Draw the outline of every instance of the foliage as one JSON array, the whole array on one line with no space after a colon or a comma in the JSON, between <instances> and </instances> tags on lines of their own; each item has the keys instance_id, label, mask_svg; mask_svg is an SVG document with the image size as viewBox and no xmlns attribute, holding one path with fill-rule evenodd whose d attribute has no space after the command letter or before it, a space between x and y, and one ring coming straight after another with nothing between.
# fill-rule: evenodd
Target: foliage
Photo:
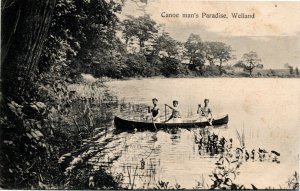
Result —
<instances>
[{"instance_id":1,"label":"foliage","mask_svg":"<svg viewBox=\"0 0 300 191\"><path fill-rule=\"evenodd\" d=\"M158 181L158 183L154 189L159 190L183 190L183 188L181 188L181 186L177 183L173 186L172 186L168 183L170 182Z\"/></svg>"},{"instance_id":2,"label":"foliage","mask_svg":"<svg viewBox=\"0 0 300 191\"><path fill-rule=\"evenodd\" d=\"M291 189L295 190L299 189L299 174L296 172L295 172L292 177L290 177L287 183L288 183L288 188Z\"/></svg>"},{"instance_id":3,"label":"foliage","mask_svg":"<svg viewBox=\"0 0 300 191\"><path fill-rule=\"evenodd\" d=\"M242 58L242 59L246 66L245 67L246 70L249 71L249 75L252 76L252 73L253 69L257 67L258 68L263 68L263 66L264 65L260 64L261 60L258 56L256 52L252 51L248 52L250 53L245 53Z\"/></svg>"},{"instance_id":4,"label":"foliage","mask_svg":"<svg viewBox=\"0 0 300 191\"><path fill-rule=\"evenodd\" d=\"M289 66L289 72L292 76L294 73L294 68L291 66Z\"/></svg>"},{"instance_id":5,"label":"foliage","mask_svg":"<svg viewBox=\"0 0 300 191\"><path fill-rule=\"evenodd\" d=\"M35 1L16 1L4 0L0 2L6 7L1 7L1 19L3 22L1 33L1 89L4 101L11 101L11 99L17 102L30 99L32 88L26 89L31 86L31 81L35 81L36 72L36 68L43 46L44 39L46 38L51 19L51 14L56 0L48 0L33 2Z\"/></svg>"},{"instance_id":6,"label":"foliage","mask_svg":"<svg viewBox=\"0 0 300 191\"><path fill-rule=\"evenodd\" d=\"M185 42L184 46L186 50L185 54L188 58L189 56L189 63L194 65L196 66L200 66L204 64L205 60L205 45L202 41L199 35L195 34L192 33L188 38L187 42Z\"/></svg>"},{"instance_id":7,"label":"foliage","mask_svg":"<svg viewBox=\"0 0 300 191\"><path fill-rule=\"evenodd\" d=\"M161 67L161 72L164 76L168 77L172 75L185 74L185 69L183 65L181 64L179 60L172 58L163 58L163 65Z\"/></svg>"},{"instance_id":8,"label":"foliage","mask_svg":"<svg viewBox=\"0 0 300 191\"><path fill-rule=\"evenodd\" d=\"M115 30L118 20L115 13L121 11L121 4L113 1L108 2L100 0L85 1L77 0L58 0L53 13L53 17L47 40L45 44L39 66L40 71L47 71L54 67L59 67L67 65L74 69L78 73L78 68L87 67L94 61L93 56L95 49L101 53L110 54L110 50L114 49L115 39Z\"/></svg>"},{"instance_id":9,"label":"foliage","mask_svg":"<svg viewBox=\"0 0 300 191\"><path fill-rule=\"evenodd\" d=\"M156 55L162 57L170 57L174 58L175 57L179 54L178 49L178 45L179 43L171 37L168 33L164 32L163 33L163 34L156 39L154 45L154 55Z\"/></svg>"},{"instance_id":10,"label":"foliage","mask_svg":"<svg viewBox=\"0 0 300 191\"><path fill-rule=\"evenodd\" d=\"M220 74L220 67L213 65L208 65L210 66L206 66L203 73L203 76L216 76ZM224 74L223 68L222 71Z\"/></svg>"},{"instance_id":11,"label":"foliage","mask_svg":"<svg viewBox=\"0 0 300 191\"><path fill-rule=\"evenodd\" d=\"M243 61L239 60L241 61L239 61L235 64L232 66L242 68L246 68L246 66Z\"/></svg>"},{"instance_id":12,"label":"foliage","mask_svg":"<svg viewBox=\"0 0 300 191\"><path fill-rule=\"evenodd\" d=\"M142 55L134 54L129 54L127 59L126 62L126 67L122 72L123 75L127 77L137 76L141 76L148 77L154 75L152 74L153 72L152 68L150 65L146 60L146 57Z\"/></svg>"},{"instance_id":13,"label":"foliage","mask_svg":"<svg viewBox=\"0 0 300 191\"><path fill-rule=\"evenodd\" d=\"M121 78L127 75L122 73L123 70L127 68L126 63L127 57L125 48L121 42L119 40L115 39L115 40L108 44L106 47L99 44L99 48L97 48L91 52L93 56L90 60L86 61L90 63L91 64L86 64L82 66L82 71L93 74L96 77L101 77L103 76L115 78Z\"/></svg>"},{"instance_id":14,"label":"foliage","mask_svg":"<svg viewBox=\"0 0 300 191\"><path fill-rule=\"evenodd\" d=\"M125 39L126 45L127 46L129 42L135 39L137 39L139 43L140 51L145 46L145 42L153 38L153 35L158 32L158 30L156 26L156 22L152 19L151 19L149 15L145 14L144 16L135 17L131 16L127 16L129 17L123 21L122 25L124 29L123 30L123 35Z\"/></svg>"},{"instance_id":15,"label":"foliage","mask_svg":"<svg viewBox=\"0 0 300 191\"><path fill-rule=\"evenodd\" d=\"M220 42L207 42L206 44L207 48L206 55L207 60L209 60L211 66L212 65L217 61L219 62L219 69L221 75L222 73L222 64L232 59L234 59L234 57L232 54L232 50L231 46L224 44L226 43Z\"/></svg>"},{"instance_id":16,"label":"foliage","mask_svg":"<svg viewBox=\"0 0 300 191\"><path fill-rule=\"evenodd\" d=\"M28 5L23 7L30 9L23 10L24 13L31 12L18 21L22 26L27 24L32 30L28 31L17 28L17 32L26 37L36 31L37 33L30 36L30 42L24 46L20 46L13 49L18 52L15 61L15 66L19 66L18 63L22 63L18 69L23 72L15 76L20 83L13 84L10 88L14 88L18 93L14 94L5 94L5 99L1 100L1 114L0 118L1 128L1 174L5 178L1 179L1 187L7 188L40 189L62 188L66 180L62 174L58 161L59 156L67 150L72 150L80 146L82 137L87 135L94 126L90 123L88 127L88 132L84 133L74 123L69 115L73 104L78 101L67 88L68 83L74 83L77 78L75 74L80 72L81 66L87 60L93 60L91 52L100 46L105 54L111 54L111 49L115 49L110 40L118 41L114 38L117 19L114 13L120 11L121 4L111 1L93 0L89 1L69 0L58 0L54 9L51 25L49 31L46 23L51 21L52 9L46 6L37 11ZM25 64L25 58L18 57L27 54L32 60L28 60L29 75L23 71ZM48 14L42 19L32 19L35 13ZM43 47L41 59L38 51L32 46ZM5 85L10 84L14 80L5 76ZM44 47L43 45L44 40L40 40L48 31L48 36ZM44 3L39 3L33 8L38 8ZM36 22L42 20L45 19L45 24ZM34 63L39 63L37 70ZM28 25L30 21L34 25ZM11 74L6 70L5 74ZM88 116L80 116L84 119ZM41 33L38 29L42 29Z\"/></svg>"},{"instance_id":17,"label":"foliage","mask_svg":"<svg viewBox=\"0 0 300 191\"><path fill-rule=\"evenodd\" d=\"M109 117L109 112L103 110L107 104L102 104L100 98L110 98L104 95L102 90L89 85L85 89L84 95L80 95L75 92L68 89L69 83L56 81L45 85L40 85L38 89L39 101L35 101L19 104L13 101L9 103L7 108L1 109L1 123L3 142L1 150L3 154L0 158L1 159L3 179L1 183L2 187L9 188L29 188L41 189L74 188L84 186L89 179L88 175L93 176L95 181L95 185L103 186L107 187L116 185L113 179L106 181L105 178L111 179L104 171L92 172L87 167L83 177L80 169L82 164L80 163L71 174L73 178L69 179L63 172L67 166L59 163L59 159L62 154L68 152L81 148L82 139L93 134L94 129ZM89 100L100 109L97 114L94 114ZM37 81L38 84L50 78L47 76ZM13 118L14 123L10 122Z\"/></svg>"},{"instance_id":18,"label":"foliage","mask_svg":"<svg viewBox=\"0 0 300 191\"><path fill-rule=\"evenodd\" d=\"M276 74L276 72L272 69L270 69L270 72L271 76L277 75Z\"/></svg>"},{"instance_id":19,"label":"foliage","mask_svg":"<svg viewBox=\"0 0 300 191\"><path fill-rule=\"evenodd\" d=\"M39 86L37 93L38 97L31 97L40 101L34 100L20 104L12 101L6 105L2 104L1 122L2 134L4 144L2 148L3 156L1 159L1 164L5 164L3 171L4 176L3 185L9 188L30 188L31 186L40 187L45 184L50 185L54 182L51 181L58 181L58 177L46 172L56 172L59 177L59 171L55 167L55 159L58 154L58 150L54 146L56 142L53 136L57 135L51 120L48 117L54 105L61 105L56 102L57 101L55 92L40 86L36 83L34 87ZM52 99L47 98L49 95L53 95ZM49 103L53 103L55 104L50 106ZM12 164L11 161L15 161Z\"/></svg>"},{"instance_id":20,"label":"foliage","mask_svg":"<svg viewBox=\"0 0 300 191\"><path fill-rule=\"evenodd\" d=\"M92 165L88 164L80 163L71 173L68 177L65 185L64 186L69 189L78 189L82 190L89 189L115 189L119 188L119 184L118 183L112 175L108 174L102 169L94 171L89 170L93 168Z\"/></svg>"}]
</instances>

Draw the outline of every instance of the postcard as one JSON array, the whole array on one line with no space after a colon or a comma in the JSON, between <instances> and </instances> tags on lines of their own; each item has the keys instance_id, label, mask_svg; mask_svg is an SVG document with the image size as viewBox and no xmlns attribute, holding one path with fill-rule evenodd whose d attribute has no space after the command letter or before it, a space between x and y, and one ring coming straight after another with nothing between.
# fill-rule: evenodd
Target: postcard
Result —
<instances>
[{"instance_id":1,"label":"postcard","mask_svg":"<svg viewBox=\"0 0 300 191\"><path fill-rule=\"evenodd\" d=\"M1 104L0 189L74 189L78 190L111 189L232 189L299 189L299 171L300 87L299 83L300 53L300 2L266 1L211 1L189 0L70 0L20 1L4 0L1 4Z\"/></svg>"}]
</instances>

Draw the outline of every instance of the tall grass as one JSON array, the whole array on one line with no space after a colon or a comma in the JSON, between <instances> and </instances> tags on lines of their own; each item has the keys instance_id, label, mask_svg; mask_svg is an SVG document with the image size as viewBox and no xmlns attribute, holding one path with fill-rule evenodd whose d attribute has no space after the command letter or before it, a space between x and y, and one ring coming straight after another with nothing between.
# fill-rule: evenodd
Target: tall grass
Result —
<instances>
[{"instance_id":1,"label":"tall grass","mask_svg":"<svg viewBox=\"0 0 300 191\"><path fill-rule=\"evenodd\" d=\"M245 147L245 139L244 128L244 126L241 134L237 129L235 129L236 131L235 130L237 138L240 144L240 146L243 150Z\"/></svg>"}]
</instances>

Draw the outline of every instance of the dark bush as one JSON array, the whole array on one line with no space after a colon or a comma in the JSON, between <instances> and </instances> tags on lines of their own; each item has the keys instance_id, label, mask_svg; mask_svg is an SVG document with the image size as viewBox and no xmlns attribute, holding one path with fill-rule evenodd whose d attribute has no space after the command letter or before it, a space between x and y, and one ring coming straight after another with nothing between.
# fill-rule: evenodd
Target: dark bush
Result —
<instances>
[{"instance_id":1,"label":"dark bush","mask_svg":"<svg viewBox=\"0 0 300 191\"><path fill-rule=\"evenodd\" d=\"M185 67L181 64L179 60L172 58L164 58L163 60L162 58L163 64L161 67L161 71L162 75L166 76L167 77L184 73L186 73L186 71Z\"/></svg>"}]
</instances>

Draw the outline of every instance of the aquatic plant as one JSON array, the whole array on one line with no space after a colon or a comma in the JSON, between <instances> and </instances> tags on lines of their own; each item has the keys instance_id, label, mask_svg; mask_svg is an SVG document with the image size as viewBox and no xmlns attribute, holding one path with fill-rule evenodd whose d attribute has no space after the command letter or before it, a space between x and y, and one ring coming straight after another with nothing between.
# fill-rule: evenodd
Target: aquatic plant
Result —
<instances>
[{"instance_id":1,"label":"aquatic plant","mask_svg":"<svg viewBox=\"0 0 300 191\"><path fill-rule=\"evenodd\" d=\"M292 177L289 178L287 182L289 190L290 189L295 189L293 190L299 189L299 175L295 170L295 172Z\"/></svg>"},{"instance_id":2,"label":"aquatic plant","mask_svg":"<svg viewBox=\"0 0 300 191\"><path fill-rule=\"evenodd\" d=\"M166 182L161 180L155 185L157 186L153 188L156 190L181 190L185 189L180 187L182 186L180 185L177 183L176 182L173 186L168 183L170 182Z\"/></svg>"},{"instance_id":3,"label":"aquatic plant","mask_svg":"<svg viewBox=\"0 0 300 191\"><path fill-rule=\"evenodd\" d=\"M198 184L194 187L192 188L195 189L209 189L210 187L206 181L205 180L203 175L202 173L201 179L196 181L197 183Z\"/></svg>"},{"instance_id":4,"label":"aquatic plant","mask_svg":"<svg viewBox=\"0 0 300 191\"><path fill-rule=\"evenodd\" d=\"M133 189L135 185L135 179L137 176L137 172L138 166L136 166L133 170L133 174L131 171L132 167L131 169L131 166L127 166L127 171L129 180L128 187L129 189Z\"/></svg>"},{"instance_id":5,"label":"aquatic plant","mask_svg":"<svg viewBox=\"0 0 300 191\"><path fill-rule=\"evenodd\" d=\"M243 129L242 133L240 133L236 128L236 132L237 138L240 144L241 148L245 148L245 141L244 128Z\"/></svg>"},{"instance_id":6,"label":"aquatic plant","mask_svg":"<svg viewBox=\"0 0 300 191\"><path fill-rule=\"evenodd\" d=\"M217 156L216 166L214 170L210 176L212 183L209 189L245 189L245 185L239 185L234 182L236 178L239 174L239 169L242 164L250 159L255 160L257 155L260 162L267 161L278 163L280 163L279 157L280 153L276 151L272 150L268 152L264 149L259 148L256 152L253 148L249 155L245 145L245 136L243 130L241 134L237 129L236 131L236 135L240 145L240 147L233 148L233 139L231 138L227 140L223 137L218 135L213 132L208 128L198 130L194 131L194 141L198 146L199 154L204 155ZM199 181L197 188L201 188L205 186L204 181ZM295 182L296 178L292 178L290 183ZM255 185L251 185L252 189L256 189Z\"/></svg>"},{"instance_id":7,"label":"aquatic plant","mask_svg":"<svg viewBox=\"0 0 300 191\"><path fill-rule=\"evenodd\" d=\"M110 174L109 174L103 169L95 170L91 171L90 169L92 169L92 165L87 163L80 163L67 177L63 186L63 189L79 189L84 190L89 189L115 189L120 188L120 182L119 177L114 177Z\"/></svg>"}]
</instances>

